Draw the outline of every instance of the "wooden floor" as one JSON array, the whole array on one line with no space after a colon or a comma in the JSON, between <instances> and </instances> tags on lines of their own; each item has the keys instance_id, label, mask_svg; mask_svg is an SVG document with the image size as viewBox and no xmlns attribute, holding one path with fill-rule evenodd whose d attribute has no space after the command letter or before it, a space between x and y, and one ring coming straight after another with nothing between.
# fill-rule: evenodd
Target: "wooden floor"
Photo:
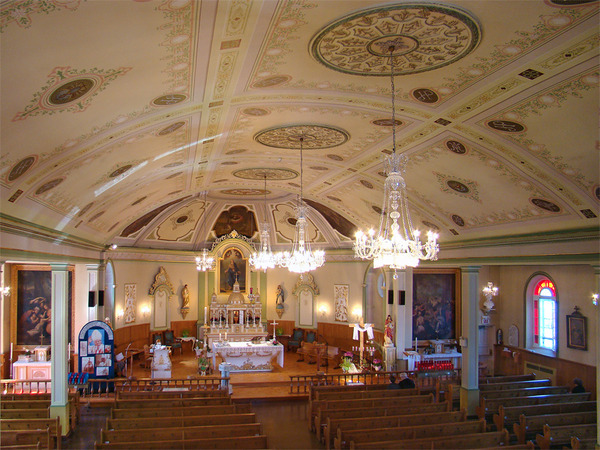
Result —
<instances>
[{"instance_id":1,"label":"wooden floor","mask_svg":"<svg viewBox=\"0 0 600 450\"><path fill-rule=\"evenodd\" d=\"M299 398L305 398L297 394L290 394L290 375L314 375L317 371L316 364L309 364L299 360L295 352L286 352L283 369L275 364L272 372L231 373L230 378L233 391L232 396L233 400L277 400ZM189 376L198 376L196 355L186 345L181 355L176 350L172 356L172 378L185 379ZM151 378L151 371L142 367L140 362L136 360L133 369L133 376L137 378ZM340 368L330 368L322 367L321 371L328 373L342 373ZM217 368L221 361L217 356Z\"/></svg>"}]
</instances>

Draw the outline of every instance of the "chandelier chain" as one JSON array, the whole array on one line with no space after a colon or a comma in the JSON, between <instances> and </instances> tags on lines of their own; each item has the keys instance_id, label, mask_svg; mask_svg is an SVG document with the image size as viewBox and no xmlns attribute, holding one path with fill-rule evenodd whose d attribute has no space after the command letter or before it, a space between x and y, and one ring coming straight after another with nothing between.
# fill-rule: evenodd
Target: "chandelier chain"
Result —
<instances>
[{"instance_id":1,"label":"chandelier chain","mask_svg":"<svg viewBox=\"0 0 600 450\"><path fill-rule=\"evenodd\" d=\"M392 44L389 48L390 52L391 81L392 110L392 129L393 147L392 151L396 154L396 131L395 108L395 93L394 70L394 61L393 52L395 48Z\"/></svg>"}]
</instances>

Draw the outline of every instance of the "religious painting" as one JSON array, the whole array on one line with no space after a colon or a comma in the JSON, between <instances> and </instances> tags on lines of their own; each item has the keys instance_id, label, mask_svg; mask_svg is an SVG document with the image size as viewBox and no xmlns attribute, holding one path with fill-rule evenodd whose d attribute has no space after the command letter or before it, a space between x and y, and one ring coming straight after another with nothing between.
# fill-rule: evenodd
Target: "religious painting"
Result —
<instances>
[{"instance_id":1,"label":"religious painting","mask_svg":"<svg viewBox=\"0 0 600 450\"><path fill-rule=\"evenodd\" d=\"M15 265L12 270L11 277L11 283L17 295L12 295L11 308L11 341L17 345L49 345L51 341L51 320L52 272L50 266L22 265ZM73 302L73 268L69 268L68 275L67 301L68 327L68 339L72 342Z\"/></svg>"},{"instance_id":2,"label":"religious painting","mask_svg":"<svg viewBox=\"0 0 600 450\"><path fill-rule=\"evenodd\" d=\"M580 313L578 307L575 307L575 311L570 315L566 315L567 323L567 347L580 350L587 350L587 318Z\"/></svg>"},{"instance_id":3,"label":"religious painting","mask_svg":"<svg viewBox=\"0 0 600 450\"><path fill-rule=\"evenodd\" d=\"M234 247L230 247L223 252L223 257L219 259L219 293L229 293L233 291L233 287L236 281L238 282L240 288L240 292L245 293L246 291L247 265L247 260L239 249Z\"/></svg>"},{"instance_id":4,"label":"religious painting","mask_svg":"<svg viewBox=\"0 0 600 450\"><path fill-rule=\"evenodd\" d=\"M238 233L248 238L252 238L258 229L254 213L244 206L240 205L236 205L227 210L221 212L214 225L213 230L217 238L230 234L234 229Z\"/></svg>"},{"instance_id":5,"label":"religious painting","mask_svg":"<svg viewBox=\"0 0 600 450\"><path fill-rule=\"evenodd\" d=\"M454 269L445 269L431 270L423 269L413 273L413 339L425 340L442 339L456 339L460 334L460 290L458 284L458 277L459 271Z\"/></svg>"},{"instance_id":6,"label":"religious painting","mask_svg":"<svg viewBox=\"0 0 600 450\"><path fill-rule=\"evenodd\" d=\"M346 322L348 321L348 307L349 285L334 285L334 294L335 316L335 321Z\"/></svg>"},{"instance_id":7,"label":"religious painting","mask_svg":"<svg viewBox=\"0 0 600 450\"><path fill-rule=\"evenodd\" d=\"M131 323L135 322L136 316L135 317L136 297L136 284L124 284L125 296L125 302L124 315L125 323Z\"/></svg>"}]
</instances>

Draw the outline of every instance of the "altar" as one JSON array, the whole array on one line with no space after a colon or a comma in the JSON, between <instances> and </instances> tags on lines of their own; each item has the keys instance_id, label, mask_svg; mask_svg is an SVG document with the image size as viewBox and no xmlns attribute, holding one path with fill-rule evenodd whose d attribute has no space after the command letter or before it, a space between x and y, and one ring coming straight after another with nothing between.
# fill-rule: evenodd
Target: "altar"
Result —
<instances>
[{"instance_id":1,"label":"altar","mask_svg":"<svg viewBox=\"0 0 600 450\"><path fill-rule=\"evenodd\" d=\"M231 365L230 372L272 371L273 368L272 361L276 356L278 365L283 367L284 363L284 345L267 342L257 344L249 342L214 342L213 347L213 367L217 367L216 362L216 355L219 354L223 360Z\"/></svg>"},{"instance_id":2,"label":"altar","mask_svg":"<svg viewBox=\"0 0 600 450\"><path fill-rule=\"evenodd\" d=\"M441 353L423 354L413 351L407 351L403 353L407 356L408 368L409 371L414 371L417 365L416 363L423 361L431 361L450 360L452 363L454 368L457 369L461 368L461 364L462 354L458 352L454 351L443 352Z\"/></svg>"},{"instance_id":3,"label":"altar","mask_svg":"<svg viewBox=\"0 0 600 450\"><path fill-rule=\"evenodd\" d=\"M151 378L160 378L162 379L171 378L171 362L169 354L170 352L170 348L166 346L160 345L161 346L155 345L153 349L153 356L151 364Z\"/></svg>"}]
</instances>

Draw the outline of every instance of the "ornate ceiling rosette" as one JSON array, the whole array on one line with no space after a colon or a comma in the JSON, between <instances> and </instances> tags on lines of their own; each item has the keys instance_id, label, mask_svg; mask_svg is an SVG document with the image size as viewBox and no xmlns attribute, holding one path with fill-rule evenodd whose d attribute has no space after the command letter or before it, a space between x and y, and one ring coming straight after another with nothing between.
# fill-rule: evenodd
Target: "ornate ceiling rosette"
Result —
<instances>
[{"instance_id":1,"label":"ornate ceiling rosette","mask_svg":"<svg viewBox=\"0 0 600 450\"><path fill-rule=\"evenodd\" d=\"M313 38L310 45L311 54L317 61L334 70L350 74L368 76L389 76L391 71L389 62L390 46L394 45L394 71L396 75L404 75L433 70L454 63L474 50L480 42L481 34L480 26L474 17L462 9L449 5L414 3L405 3L364 10L345 17L329 25Z\"/></svg>"},{"instance_id":2,"label":"ornate ceiling rosette","mask_svg":"<svg viewBox=\"0 0 600 450\"><path fill-rule=\"evenodd\" d=\"M299 125L288 125L280 126L264 130L256 134L254 138L257 142L270 147L289 149L300 149L300 138L303 138L302 148L305 150L322 149L335 147L343 144L349 140L349 133L341 129L327 126L312 124L301 124Z\"/></svg>"},{"instance_id":3,"label":"ornate ceiling rosette","mask_svg":"<svg viewBox=\"0 0 600 450\"><path fill-rule=\"evenodd\" d=\"M238 178L256 180L264 180L265 178L270 181L273 180L286 180L298 177L298 172L290 169L268 168L249 168L247 169L241 169L233 172L233 175Z\"/></svg>"}]
</instances>

